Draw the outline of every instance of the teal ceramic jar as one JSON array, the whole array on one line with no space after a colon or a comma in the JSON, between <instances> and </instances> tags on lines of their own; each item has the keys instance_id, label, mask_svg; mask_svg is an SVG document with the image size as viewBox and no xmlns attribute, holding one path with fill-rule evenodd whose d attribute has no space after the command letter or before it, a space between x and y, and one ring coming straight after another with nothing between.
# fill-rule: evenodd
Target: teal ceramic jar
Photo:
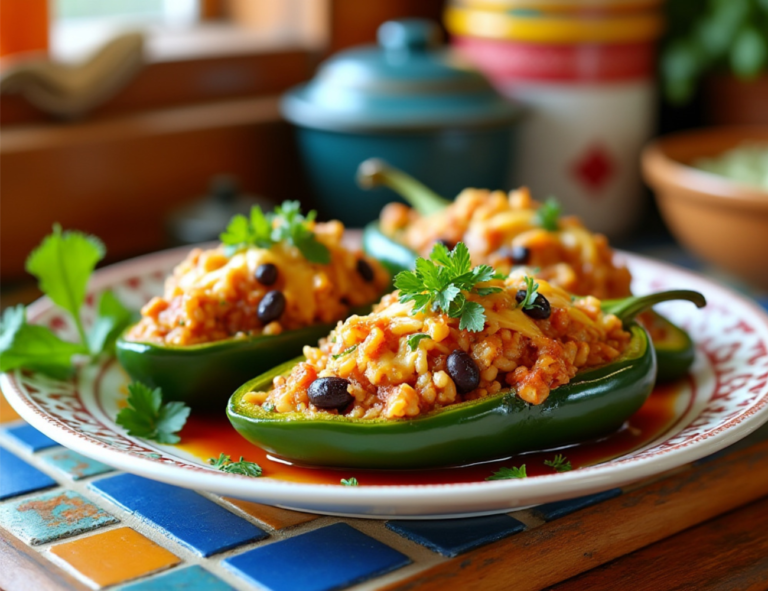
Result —
<instances>
[{"instance_id":1,"label":"teal ceramic jar","mask_svg":"<svg viewBox=\"0 0 768 591\"><path fill-rule=\"evenodd\" d=\"M281 103L283 115L296 126L299 147L323 217L340 219L349 226L361 226L377 217L385 204L396 198L390 190L363 191L355 185L355 172L361 161L376 156L411 174L443 196L454 196L465 187L505 189L512 160L514 125L520 114L518 107L500 96L480 73L466 65L440 44L440 30L433 22L417 19L385 22L378 30L378 46L365 47L342 52L325 62L314 79L287 92Z\"/></svg>"}]
</instances>

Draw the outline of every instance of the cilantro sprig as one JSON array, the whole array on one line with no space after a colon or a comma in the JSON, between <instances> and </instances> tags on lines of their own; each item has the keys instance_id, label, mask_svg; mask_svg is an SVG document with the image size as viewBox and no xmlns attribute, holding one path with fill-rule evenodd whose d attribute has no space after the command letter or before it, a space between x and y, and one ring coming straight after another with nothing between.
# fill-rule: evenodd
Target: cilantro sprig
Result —
<instances>
[{"instance_id":1,"label":"cilantro sprig","mask_svg":"<svg viewBox=\"0 0 768 591\"><path fill-rule=\"evenodd\" d=\"M219 458L209 458L208 463L221 471L228 473L254 477L261 477L263 470L257 463L246 461L242 455L238 461L232 461L230 456L220 452Z\"/></svg>"},{"instance_id":2,"label":"cilantro sprig","mask_svg":"<svg viewBox=\"0 0 768 591\"><path fill-rule=\"evenodd\" d=\"M349 479L342 479L341 478L340 483L344 486L356 487L359 486L358 480L354 477L350 477Z\"/></svg>"},{"instance_id":3,"label":"cilantro sprig","mask_svg":"<svg viewBox=\"0 0 768 591\"><path fill-rule=\"evenodd\" d=\"M511 479L522 479L527 477L526 469L526 465L524 464L519 467L503 467L484 480L489 481Z\"/></svg>"},{"instance_id":4,"label":"cilantro sprig","mask_svg":"<svg viewBox=\"0 0 768 591\"><path fill-rule=\"evenodd\" d=\"M26 269L38 279L40 289L60 308L67 312L74 322L79 338L78 344L63 340L47 327L27 324L26 309L20 305L6 310L0 323L0 372L21 368L38 371L56 379L65 379L73 373L72 356L77 355L89 355L93 357L113 350L116 338L134 317L110 291L102 292L96 308L96 318L90 330L86 331L81 315L81 310L85 301L88 281L97 264L105 255L104 245L98 238L75 231L63 231L57 223L52 231L30 255L26 262Z\"/></svg>"},{"instance_id":5,"label":"cilantro sprig","mask_svg":"<svg viewBox=\"0 0 768 591\"><path fill-rule=\"evenodd\" d=\"M554 232L559 229L558 221L562 213L562 208L558 200L553 197L549 197L540 207L537 211L533 222L545 230Z\"/></svg>"},{"instance_id":6,"label":"cilantro sprig","mask_svg":"<svg viewBox=\"0 0 768 591\"><path fill-rule=\"evenodd\" d=\"M561 454L556 454L553 460L545 460L543 464L560 473L570 471L572 470L572 466L570 461L566 457Z\"/></svg>"},{"instance_id":7,"label":"cilantro sprig","mask_svg":"<svg viewBox=\"0 0 768 591\"><path fill-rule=\"evenodd\" d=\"M249 217L239 214L234 216L220 237L229 255L243 248L254 246L262 248L269 248L278 242L283 241L297 248L309 262L324 264L330 263L330 253L327 247L317 240L310 227L316 216L316 211L311 211L305 216L301 214L299 201L286 201L281 205L276 207L272 213L265 214L259 206L253 206Z\"/></svg>"},{"instance_id":8,"label":"cilantro sprig","mask_svg":"<svg viewBox=\"0 0 768 591\"><path fill-rule=\"evenodd\" d=\"M162 393L160 388L152 389L140 382L135 382L128 385L129 395L127 399L128 406L120 411L116 418L116 423L124 427L130 435L153 440L165 444L173 444L180 442L180 438L177 434L183 427L190 413L190 408L181 402L174 402L162 403Z\"/></svg>"},{"instance_id":9,"label":"cilantro sprig","mask_svg":"<svg viewBox=\"0 0 768 591\"><path fill-rule=\"evenodd\" d=\"M487 265L481 265L471 268L470 254L465 244L460 241L451 252L442 243L436 243L428 259L417 258L415 271L402 271L395 277L395 287L400 290L399 301L403 303L414 301L413 314L429 310L435 311L440 310L451 317L460 319L459 329L478 332L483 329L485 322L485 310L481 304L468 300L465 294L474 293L483 296L501 291L500 287L477 287L478 284L489 281L497 276L495 270Z\"/></svg>"},{"instance_id":10,"label":"cilantro sprig","mask_svg":"<svg viewBox=\"0 0 768 591\"><path fill-rule=\"evenodd\" d=\"M533 308L538 296L538 292L539 284L535 282L534 278L525 275L524 280L526 284L525 296L522 301L519 302L518 307L524 310Z\"/></svg>"}]
</instances>

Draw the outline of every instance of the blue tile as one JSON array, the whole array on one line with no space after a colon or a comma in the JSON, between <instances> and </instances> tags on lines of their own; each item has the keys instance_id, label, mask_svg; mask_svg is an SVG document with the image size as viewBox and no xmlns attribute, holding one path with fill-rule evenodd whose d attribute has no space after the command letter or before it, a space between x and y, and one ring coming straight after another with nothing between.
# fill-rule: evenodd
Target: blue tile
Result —
<instances>
[{"instance_id":1,"label":"blue tile","mask_svg":"<svg viewBox=\"0 0 768 591\"><path fill-rule=\"evenodd\" d=\"M57 484L51 477L28 464L7 450L0 448L0 500L51 487Z\"/></svg>"},{"instance_id":2,"label":"blue tile","mask_svg":"<svg viewBox=\"0 0 768 591\"><path fill-rule=\"evenodd\" d=\"M592 506L621 495L621 489L617 488L595 494L546 504L535 507L531 510L536 516L546 521L551 521L565 516L582 509Z\"/></svg>"},{"instance_id":3,"label":"blue tile","mask_svg":"<svg viewBox=\"0 0 768 591\"><path fill-rule=\"evenodd\" d=\"M25 424L19 426L7 428L5 431L7 435L26 450L32 452L34 452L60 445L30 425Z\"/></svg>"},{"instance_id":4,"label":"blue tile","mask_svg":"<svg viewBox=\"0 0 768 591\"><path fill-rule=\"evenodd\" d=\"M445 556L453 557L480 546L520 532L525 529L525 525L516 519L505 515L497 515L471 518L444 520L435 520L391 521L386 524L388 528L409 539Z\"/></svg>"},{"instance_id":5,"label":"blue tile","mask_svg":"<svg viewBox=\"0 0 768 591\"><path fill-rule=\"evenodd\" d=\"M346 587L400 568L411 562L409 558L386 545L358 531L345 523L338 523L291 538L252 549L242 554L225 559L223 564L251 583L259 585L271 591L329 591Z\"/></svg>"},{"instance_id":6,"label":"blue tile","mask_svg":"<svg viewBox=\"0 0 768 591\"><path fill-rule=\"evenodd\" d=\"M176 570L138 582L119 587L117 591L235 591L234 588L200 566L197 565Z\"/></svg>"},{"instance_id":7,"label":"blue tile","mask_svg":"<svg viewBox=\"0 0 768 591\"><path fill-rule=\"evenodd\" d=\"M37 545L65 538L119 522L116 518L101 509L74 491L56 491L0 505L0 525L24 541L32 545Z\"/></svg>"},{"instance_id":8,"label":"blue tile","mask_svg":"<svg viewBox=\"0 0 768 591\"><path fill-rule=\"evenodd\" d=\"M76 452L65 448L60 449L41 457L45 462L66 474L73 479L76 480L113 471L113 468L95 460L86 457Z\"/></svg>"},{"instance_id":9,"label":"blue tile","mask_svg":"<svg viewBox=\"0 0 768 591\"><path fill-rule=\"evenodd\" d=\"M117 504L163 531L169 536L204 557L250 542L266 538L268 534L256 526L191 490L173 486L130 474L121 474L92 482L89 486L107 497Z\"/></svg>"}]
</instances>

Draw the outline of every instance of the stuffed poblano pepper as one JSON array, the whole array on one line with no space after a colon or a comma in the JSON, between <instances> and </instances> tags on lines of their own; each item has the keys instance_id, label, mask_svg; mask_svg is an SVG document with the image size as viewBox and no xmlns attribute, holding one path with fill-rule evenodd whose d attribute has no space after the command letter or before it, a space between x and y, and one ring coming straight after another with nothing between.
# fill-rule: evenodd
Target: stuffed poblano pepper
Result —
<instances>
[{"instance_id":1,"label":"stuffed poblano pepper","mask_svg":"<svg viewBox=\"0 0 768 591\"><path fill-rule=\"evenodd\" d=\"M370 315L350 317L316 347L305 347L304 356L275 368L238 388L226 409L233 427L246 439L273 454L300 464L345 467L400 469L451 466L499 458L526 451L552 448L601 437L618 429L647 400L656 379L656 360L646 331L632 321L635 315L652 304L673 299L685 299L704 306L704 298L696 292L676 291L604 303L591 296L576 298L550 283L516 272L503 279L488 265L471 268L468 249L460 242L453 251L438 243L429 260L418 259L415 272L401 272L396 279L397 291L383 298Z\"/></svg>"},{"instance_id":2,"label":"stuffed poblano pepper","mask_svg":"<svg viewBox=\"0 0 768 591\"><path fill-rule=\"evenodd\" d=\"M315 223L313 212L304 218L296 202L286 202L267 216L256 206L249 217L236 216L221 237L222 245L210 250L194 249L166 281L164 295L154 298L143 307L141 320L125 332L117 343L117 357L132 379L163 389L165 399L186 401L194 406L221 407L231 392L245 380L301 353L304 345L316 342L338 322L353 313L370 311L370 305L379 298L390 280L388 273L373 259L348 250L342 245L343 225L339 222Z\"/></svg>"},{"instance_id":3,"label":"stuffed poblano pepper","mask_svg":"<svg viewBox=\"0 0 768 591\"><path fill-rule=\"evenodd\" d=\"M605 236L589 232L575 216L561 216L558 203L551 199L542 204L534 202L526 188L508 193L466 188L453 203L441 197L413 178L373 158L361 164L357 180L363 187L388 186L410 203L412 208L400 203L391 203L383 210L379 221L369 224L364 230L364 247L367 253L376 258L393 273L413 267L417 256L426 256L436 241L450 246L461 240L469 247L473 262L488 264L505 273L516 267L525 267L532 274L578 295L591 295L601 299L623 298L630 295L631 274L625 266L618 264ZM648 330L657 353L660 381L674 380L686 374L694 359L694 348L688 333L649 309L637 319Z\"/></svg>"}]
</instances>

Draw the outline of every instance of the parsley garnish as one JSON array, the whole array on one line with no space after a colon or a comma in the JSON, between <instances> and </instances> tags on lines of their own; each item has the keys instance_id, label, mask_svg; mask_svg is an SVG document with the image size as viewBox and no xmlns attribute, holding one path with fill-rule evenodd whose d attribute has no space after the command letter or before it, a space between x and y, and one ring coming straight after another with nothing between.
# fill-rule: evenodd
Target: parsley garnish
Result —
<instances>
[{"instance_id":1,"label":"parsley garnish","mask_svg":"<svg viewBox=\"0 0 768 591\"><path fill-rule=\"evenodd\" d=\"M353 345L340 353L332 356L333 359L338 359L347 355L351 353L357 349L358 345Z\"/></svg>"},{"instance_id":2,"label":"parsley garnish","mask_svg":"<svg viewBox=\"0 0 768 591\"><path fill-rule=\"evenodd\" d=\"M501 291L500 287L476 287L478 283L486 282L494 278L495 270L487 265L480 265L472 268L469 252L465 244L460 241L451 252L442 243L436 243L430 255L430 259L417 258L415 271L402 271L395 277L395 287L400 290L399 301L403 303L414 301L413 314L430 309L434 311L441 310L451 317L460 319L459 329L478 332L483 329L485 322L485 310L481 304L468 300L462 292L475 293L482 296Z\"/></svg>"},{"instance_id":3,"label":"parsley garnish","mask_svg":"<svg viewBox=\"0 0 768 591\"><path fill-rule=\"evenodd\" d=\"M73 354L87 354L88 350L82 345L62 340L47 327L27 324L24 305L6 308L3 314L0 329L0 371L8 371L20 367L40 372L57 379L65 379L72 374L73 368L71 361Z\"/></svg>"},{"instance_id":4,"label":"parsley garnish","mask_svg":"<svg viewBox=\"0 0 768 591\"><path fill-rule=\"evenodd\" d=\"M275 411L275 407L274 403L270 402L267 402L262 405L262 409L266 412L270 412L270 413Z\"/></svg>"},{"instance_id":5,"label":"parsley garnish","mask_svg":"<svg viewBox=\"0 0 768 591\"><path fill-rule=\"evenodd\" d=\"M412 351L416 350L420 341L424 339L431 339L430 335L423 333L416 333L409 336L407 340L407 344Z\"/></svg>"},{"instance_id":6,"label":"parsley garnish","mask_svg":"<svg viewBox=\"0 0 768 591\"><path fill-rule=\"evenodd\" d=\"M526 284L525 297L518 305L518 307L524 310L529 309L533 309L536 300L538 296L538 291L539 285L532 277L526 276L524 278Z\"/></svg>"},{"instance_id":7,"label":"parsley garnish","mask_svg":"<svg viewBox=\"0 0 768 591\"><path fill-rule=\"evenodd\" d=\"M348 479L341 479L340 483L344 486L351 486L356 487L360 485L355 477L352 477Z\"/></svg>"},{"instance_id":8,"label":"parsley garnish","mask_svg":"<svg viewBox=\"0 0 768 591\"><path fill-rule=\"evenodd\" d=\"M73 373L72 357L77 354L95 356L103 352L112 352L117 337L132 320L132 315L110 291L103 291L97 304L96 317L89 333L85 329L80 313L85 300L88 281L96 265L105 255L104 246L98 238L74 231L63 231L57 223L52 231L30 255L26 262L26 269L39 280L39 287L56 305L64 310L73 318L80 343L65 342L47 327L27 324L25 307L19 306L5 310L0 326L0 372L24 367L62 380Z\"/></svg>"},{"instance_id":9,"label":"parsley garnish","mask_svg":"<svg viewBox=\"0 0 768 591\"><path fill-rule=\"evenodd\" d=\"M545 460L544 463L547 466L553 468L557 472L564 472L571 471L572 467L571 462L566 459L563 455L557 454L553 460Z\"/></svg>"},{"instance_id":10,"label":"parsley garnish","mask_svg":"<svg viewBox=\"0 0 768 591\"><path fill-rule=\"evenodd\" d=\"M219 458L209 458L208 463L221 471L229 473L253 477L260 477L262 474L262 468L256 463L247 461L241 456L239 461L235 462L231 460L230 456L220 452Z\"/></svg>"},{"instance_id":11,"label":"parsley garnish","mask_svg":"<svg viewBox=\"0 0 768 591\"><path fill-rule=\"evenodd\" d=\"M527 477L525 463L519 467L510 467L512 468L503 467L485 479L487 481L510 479L521 479Z\"/></svg>"},{"instance_id":12,"label":"parsley garnish","mask_svg":"<svg viewBox=\"0 0 768 591\"><path fill-rule=\"evenodd\" d=\"M549 197L546 202L541 205L537 211L534 220L537 225L546 230L553 232L559 230L558 222L562 209L558 200L553 197Z\"/></svg>"},{"instance_id":13,"label":"parsley garnish","mask_svg":"<svg viewBox=\"0 0 768 591\"><path fill-rule=\"evenodd\" d=\"M310 211L306 217L301 214L299 201L287 201L275 208L273 213L265 215L259 206L253 206L249 218L241 214L234 216L224 232L219 236L229 255L243 248L254 246L262 248L269 248L278 242L283 241L297 248L309 262L324 264L330 263L330 253L327 247L318 241L310 227L316 216L316 211Z\"/></svg>"},{"instance_id":14,"label":"parsley garnish","mask_svg":"<svg viewBox=\"0 0 768 591\"><path fill-rule=\"evenodd\" d=\"M183 403L178 401L162 404L162 393L160 388L151 389L141 382L135 382L128 385L129 396L127 400L128 407L121 410L117 415L116 423L127 429L129 435L155 440L159 443L170 444L178 443L181 439L176 433L180 431L184 425L190 412L190 408Z\"/></svg>"}]
</instances>

